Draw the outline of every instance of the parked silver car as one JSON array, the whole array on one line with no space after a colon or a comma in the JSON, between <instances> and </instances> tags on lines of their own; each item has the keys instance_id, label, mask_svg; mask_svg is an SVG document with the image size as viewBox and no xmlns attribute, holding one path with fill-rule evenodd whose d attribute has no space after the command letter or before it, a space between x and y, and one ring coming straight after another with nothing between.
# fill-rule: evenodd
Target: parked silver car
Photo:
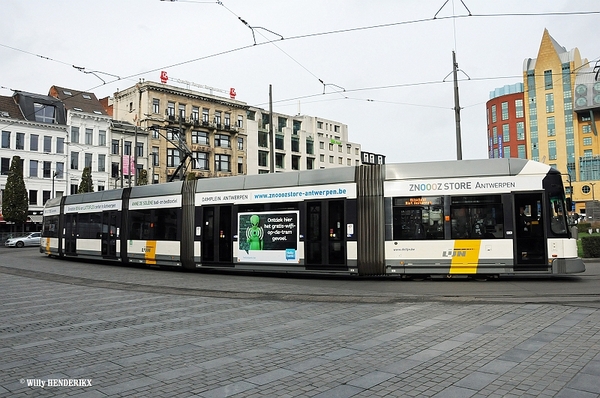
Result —
<instances>
[{"instance_id":1,"label":"parked silver car","mask_svg":"<svg viewBox=\"0 0 600 398\"><path fill-rule=\"evenodd\" d=\"M5 247L18 247L20 248L26 246L40 246L41 234L40 232L32 232L25 235L7 239L5 243Z\"/></svg>"}]
</instances>

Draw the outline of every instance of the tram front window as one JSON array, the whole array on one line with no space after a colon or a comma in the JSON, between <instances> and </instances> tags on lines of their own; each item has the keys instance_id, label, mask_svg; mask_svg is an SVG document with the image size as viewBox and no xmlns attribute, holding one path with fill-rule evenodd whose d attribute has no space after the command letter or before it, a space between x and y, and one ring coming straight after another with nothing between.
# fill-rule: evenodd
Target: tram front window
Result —
<instances>
[{"instance_id":1,"label":"tram front window","mask_svg":"<svg viewBox=\"0 0 600 398\"><path fill-rule=\"evenodd\" d=\"M550 198L551 228L552 232L557 235L563 235L567 234L567 221L564 203L564 198L556 196L551 196Z\"/></svg>"}]
</instances>

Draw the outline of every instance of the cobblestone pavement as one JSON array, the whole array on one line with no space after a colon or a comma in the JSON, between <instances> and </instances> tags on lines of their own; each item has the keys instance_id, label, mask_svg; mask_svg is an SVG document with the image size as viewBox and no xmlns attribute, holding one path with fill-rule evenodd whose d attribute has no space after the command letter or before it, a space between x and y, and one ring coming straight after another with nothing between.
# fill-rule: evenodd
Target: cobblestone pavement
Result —
<instances>
[{"instance_id":1,"label":"cobblestone pavement","mask_svg":"<svg viewBox=\"0 0 600 398\"><path fill-rule=\"evenodd\" d=\"M35 276L34 270L51 273L64 262L38 262L26 255L20 264L4 264L0 252L0 265L24 271L20 274L0 272L0 397L64 396L75 397L406 397L600 397L600 309L588 306L535 303L467 303L417 299L348 302L256 296L189 294L187 290L169 292L128 290L117 285L95 286L91 283L69 283L84 274L96 281L134 280L139 285L153 285L159 277L168 287L183 283L189 274L103 266L71 262L62 266L71 276L56 279ZM266 289L287 284L252 277L232 278L223 275L193 274L198 279L226 284L233 291L232 280ZM293 282L294 292L304 283L308 292L326 289L327 281L307 279Z\"/></svg>"}]
</instances>

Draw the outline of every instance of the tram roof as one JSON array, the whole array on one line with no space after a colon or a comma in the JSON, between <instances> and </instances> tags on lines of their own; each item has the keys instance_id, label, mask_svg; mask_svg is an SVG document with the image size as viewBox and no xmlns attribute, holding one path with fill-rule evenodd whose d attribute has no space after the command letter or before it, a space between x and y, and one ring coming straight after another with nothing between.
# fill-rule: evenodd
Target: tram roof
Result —
<instances>
[{"instance_id":1,"label":"tram roof","mask_svg":"<svg viewBox=\"0 0 600 398\"><path fill-rule=\"evenodd\" d=\"M70 195L65 196L65 204L74 204L81 203L100 202L121 199L123 190L121 187L120 189L116 189L94 192L86 193L82 194Z\"/></svg>"},{"instance_id":2,"label":"tram roof","mask_svg":"<svg viewBox=\"0 0 600 398\"><path fill-rule=\"evenodd\" d=\"M140 186L136 186L131 188L130 198L137 198L155 196L172 195L177 194L181 194L183 182L181 181L175 181L161 184L153 184Z\"/></svg>"},{"instance_id":3,"label":"tram roof","mask_svg":"<svg viewBox=\"0 0 600 398\"><path fill-rule=\"evenodd\" d=\"M525 159L515 158L502 158L500 159L487 159L431 162L410 163L398 164L387 164L385 170L387 180L422 178L449 178L472 177L495 176L510 176L530 174L544 175L556 170L545 164Z\"/></svg>"},{"instance_id":4,"label":"tram roof","mask_svg":"<svg viewBox=\"0 0 600 398\"><path fill-rule=\"evenodd\" d=\"M355 182L355 167L338 167L340 168L323 169L278 173L239 176L235 176L223 178L201 179L197 181L196 192L207 192L252 189L315 185L331 183Z\"/></svg>"}]
</instances>

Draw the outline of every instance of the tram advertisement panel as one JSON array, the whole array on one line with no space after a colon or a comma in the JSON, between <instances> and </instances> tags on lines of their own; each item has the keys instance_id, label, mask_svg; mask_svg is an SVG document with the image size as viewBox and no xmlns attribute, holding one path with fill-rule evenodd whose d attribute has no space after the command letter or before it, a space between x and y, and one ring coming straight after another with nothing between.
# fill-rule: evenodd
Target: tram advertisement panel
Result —
<instances>
[{"instance_id":1,"label":"tram advertisement panel","mask_svg":"<svg viewBox=\"0 0 600 398\"><path fill-rule=\"evenodd\" d=\"M298 228L298 211L282 211L278 212L262 212L238 213L238 262L266 263L298 263L298 257L297 252L299 239Z\"/></svg>"}]
</instances>

